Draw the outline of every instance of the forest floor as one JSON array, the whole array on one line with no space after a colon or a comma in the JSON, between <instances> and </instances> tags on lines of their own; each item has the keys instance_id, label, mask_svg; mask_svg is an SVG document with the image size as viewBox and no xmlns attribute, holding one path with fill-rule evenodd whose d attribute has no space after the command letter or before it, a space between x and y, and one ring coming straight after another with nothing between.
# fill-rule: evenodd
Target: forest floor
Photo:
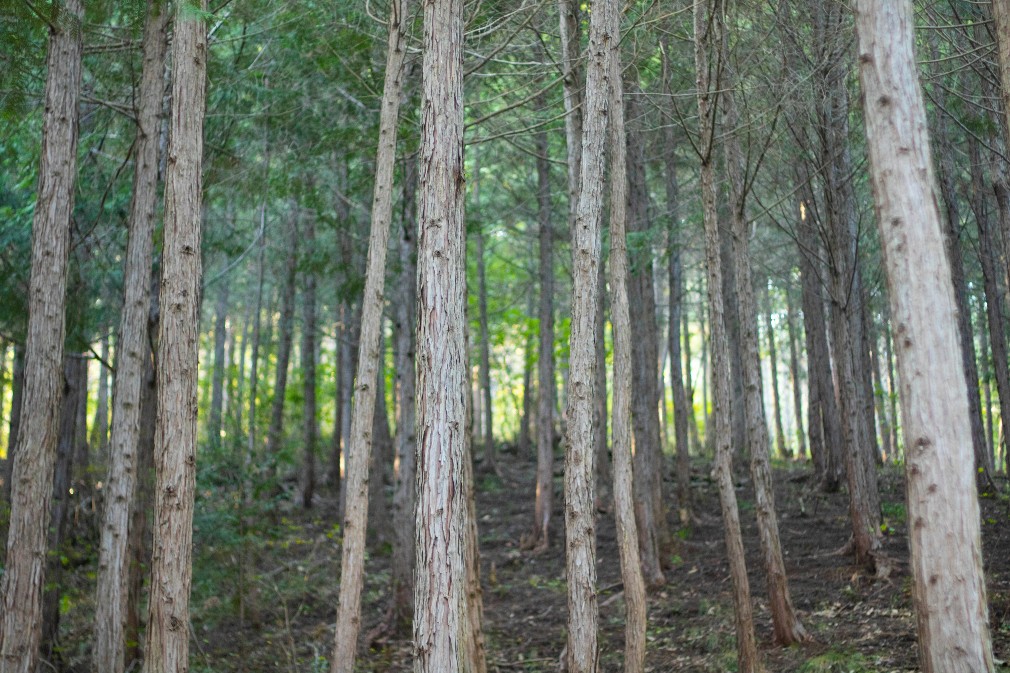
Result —
<instances>
[{"instance_id":1,"label":"forest floor","mask_svg":"<svg viewBox=\"0 0 1010 673\"><path fill-rule=\"evenodd\" d=\"M766 671L813 673L907 672L918 670L906 537L903 477L900 467L886 466L878 473L886 530L882 551L892 569L887 580L871 578L852 565L851 557L837 553L849 539L846 492L824 494L815 488L808 465L778 465L774 473L780 531L794 605L814 642L784 649L773 645L749 481L743 479L738 490L759 645ZM282 502L274 513L259 523L263 534L244 538L229 531L236 520L210 491L201 491L196 518L191 660L193 673L329 671L341 557L334 498L307 512ZM562 516L554 516L550 550L539 555L520 550L519 541L532 519L533 465L498 476L478 473L478 510L488 668L490 672L556 671L565 642L566 614ZM697 519L690 529L674 530L675 550L667 557L666 585L649 592L647 670L719 673L736 670L732 598L716 488L698 462L692 481ZM1010 659L1010 512L1005 498L982 498L982 526L995 657L998 661ZM597 516L601 671L621 671L623 662L623 604L612 510ZM65 601L62 642L69 670L86 670L92 600L85 589L95 568L84 567L75 582L81 589L77 601ZM364 634L381 622L387 605L390 557L388 539L373 543L367 562L362 618ZM411 671L411 648L408 638L360 648L358 671ZM251 558L256 570L240 572L243 558ZM556 512L562 503L560 477L556 479Z\"/></svg>"}]
</instances>

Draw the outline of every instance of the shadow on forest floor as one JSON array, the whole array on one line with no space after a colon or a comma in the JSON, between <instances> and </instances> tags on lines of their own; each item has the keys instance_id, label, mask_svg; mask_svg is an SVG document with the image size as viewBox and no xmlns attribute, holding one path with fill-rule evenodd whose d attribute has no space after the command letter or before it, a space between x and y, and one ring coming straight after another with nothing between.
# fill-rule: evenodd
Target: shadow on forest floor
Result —
<instances>
[{"instance_id":1,"label":"shadow on forest floor","mask_svg":"<svg viewBox=\"0 0 1010 673\"><path fill-rule=\"evenodd\" d=\"M202 490L196 518L191 661L192 673L329 671L340 560L340 538L333 498L308 513L281 503L269 524L256 520L262 533L244 539L237 534L237 518L220 495ZM776 501L782 542L794 604L815 643L786 649L773 647L749 481L738 489L759 644L766 671L813 673L905 672L918 670L906 540L903 476L900 468L888 466L879 473L886 532L883 552L895 566L887 581L870 579L851 564L851 557L835 554L849 539L846 492L826 494L815 489L808 465L778 466L775 471ZM556 671L565 639L566 616L560 478L556 478L555 512L550 550L537 555L519 551L519 540L532 520L533 464L509 472L504 480L478 473L478 511L489 671ZM698 463L692 483L697 521L689 531L672 527L674 548L666 559L666 586L650 591L647 670L719 673L736 670L731 589L724 551L717 490ZM984 497L982 525L995 656L998 661L1010 657L1010 511L1005 500ZM623 606L612 509L598 517L601 671L621 671L623 664ZM80 587L79 600L68 602L61 641L68 670L87 670L94 565L82 567L72 581ZM364 634L382 619L386 607L390 557L389 541L370 536L362 614ZM395 640L360 653L358 671L411 671L411 643ZM238 572L244 551L255 557L255 573ZM244 583L244 606L237 598Z\"/></svg>"}]
</instances>

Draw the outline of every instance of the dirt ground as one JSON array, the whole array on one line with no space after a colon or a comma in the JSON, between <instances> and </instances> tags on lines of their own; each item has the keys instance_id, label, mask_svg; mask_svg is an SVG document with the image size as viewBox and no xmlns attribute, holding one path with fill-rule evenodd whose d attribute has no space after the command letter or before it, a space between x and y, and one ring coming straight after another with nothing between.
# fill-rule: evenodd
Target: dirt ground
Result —
<instances>
[{"instance_id":1,"label":"dirt ground","mask_svg":"<svg viewBox=\"0 0 1010 673\"><path fill-rule=\"evenodd\" d=\"M775 479L779 525L794 604L814 643L788 648L773 647L749 481L742 478L738 490L761 655L767 672L841 673L918 671L915 630L911 603L902 473L898 466L880 470L881 501L887 530L883 551L893 569L886 581L867 577L838 552L848 540L847 497L844 492L826 494L817 490L806 464L777 467ZM191 657L193 672L329 671L340 559L335 499L307 513L287 505L255 546L227 533L230 520L209 502L214 493L205 491L197 507ZM566 614L560 476L556 480L555 514L549 551L537 555L519 550L519 540L532 520L533 465L509 469L502 479L478 472L478 508L488 671L556 671L565 642ZM675 548L666 560L667 585L649 592L647 670L719 673L736 670L731 591L715 486L699 462L692 479L696 521L688 530L673 525ZM995 657L1001 661L1010 657L1010 513L1006 497L982 499L984 544ZM623 604L612 509L597 517L601 671L621 671L623 663ZM91 604L86 590L93 568L79 571L80 599L67 607L62 639L64 658L69 670L86 670ZM390 554L389 540L373 540L367 564L363 608L363 635L382 620L387 601ZM410 671L410 640L390 639L360 650L358 671Z\"/></svg>"}]
</instances>

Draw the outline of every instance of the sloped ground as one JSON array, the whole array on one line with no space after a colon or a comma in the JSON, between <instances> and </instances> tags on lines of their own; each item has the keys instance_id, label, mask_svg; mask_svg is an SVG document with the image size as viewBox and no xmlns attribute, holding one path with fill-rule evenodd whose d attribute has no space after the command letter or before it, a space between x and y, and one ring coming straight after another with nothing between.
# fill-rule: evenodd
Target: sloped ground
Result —
<instances>
[{"instance_id":1,"label":"sloped ground","mask_svg":"<svg viewBox=\"0 0 1010 673\"><path fill-rule=\"evenodd\" d=\"M239 517L211 491L203 491L198 507L194 580L191 660L193 672L327 672L332 643L340 559L340 537L332 498L307 514L282 502L244 520L252 535L238 535ZM876 580L860 573L847 556L836 553L848 540L846 493L824 494L813 488L806 465L777 468L775 475L780 529L794 603L815 643L786 649L774 647L748 483L738 489L760 648L767 672L906 672L918 670L906 544L903 482L900 468L887 467L879 474L887 534L883 551L893 569L888 580ZM532 519L532 465L509 471L504 479L479 474L478 510L489 671L556 671L565 641L566 604L563 551L560 478L556 480L556 513L550 550L537 555L519 550L519 540ZM667 585L649 592L648 670L717 673L736 670L731 591L724 551L716 488L697 463L693 484L697 519L691 529L676 531L674 551L667 560ZM983 532L996 660L1010 659L1010 513L1006 499L983 499ZM623 606L612 512L598 517L601 671L622 670ZM66 604L62 650L68 670L86 671L91 622L94 567L85 565L70 576L75 588ZM384 613L389 575L389 543L381 540L371 545L363 599L363 634L380 622ZM360 651L359 671L410 671L410 641L392 639Z\"/></svg>"}]
</instances>

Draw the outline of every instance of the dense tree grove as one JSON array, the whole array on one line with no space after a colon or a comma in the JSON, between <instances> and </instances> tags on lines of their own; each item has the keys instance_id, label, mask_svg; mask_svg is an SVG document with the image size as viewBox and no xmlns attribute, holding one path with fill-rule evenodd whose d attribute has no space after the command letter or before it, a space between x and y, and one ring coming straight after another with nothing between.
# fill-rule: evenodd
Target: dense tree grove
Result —
<instances>
[{"instance_id":1,"label":"dense tree grove","mask_svg":"<svg viewBox=\"0 0 1010 673\"><path fill-rule=\"evenodd\" d=\"M484 673L488 671L996 671L1010 651L1008 434L1001 403L1010 397L1010 8L1006 0L631 0L380 0L324 3L282 0L13 0L0 5L0 560L0 673L363 670Z\"/></svg>"}]
</instances>

